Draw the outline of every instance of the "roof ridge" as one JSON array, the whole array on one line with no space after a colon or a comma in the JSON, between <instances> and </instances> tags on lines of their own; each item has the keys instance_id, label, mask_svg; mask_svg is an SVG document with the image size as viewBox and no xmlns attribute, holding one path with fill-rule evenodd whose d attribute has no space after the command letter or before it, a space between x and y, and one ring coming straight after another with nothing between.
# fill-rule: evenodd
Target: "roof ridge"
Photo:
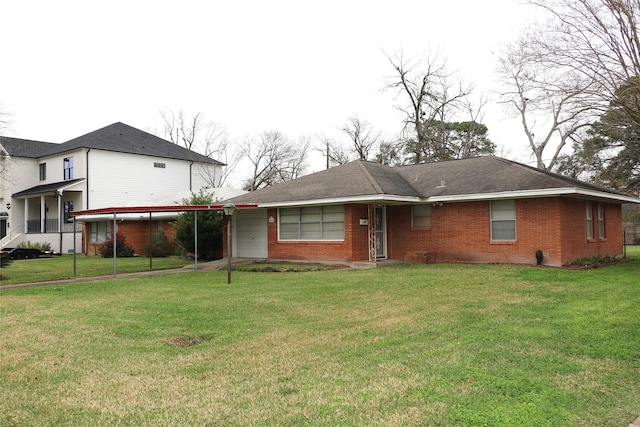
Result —
<instances>
[{"instance_id":1,"label":"roof ridge","mask_svg":"<svg viewBox=\"0 0 640 427\"><path fill-rule=\"evenodd\" d=\"M359 167L369 182L374 188L378 194L384 194L384 191L380 185L367 168L361 160L356 160L355 162Z\"/></svg>"}]
</instances>

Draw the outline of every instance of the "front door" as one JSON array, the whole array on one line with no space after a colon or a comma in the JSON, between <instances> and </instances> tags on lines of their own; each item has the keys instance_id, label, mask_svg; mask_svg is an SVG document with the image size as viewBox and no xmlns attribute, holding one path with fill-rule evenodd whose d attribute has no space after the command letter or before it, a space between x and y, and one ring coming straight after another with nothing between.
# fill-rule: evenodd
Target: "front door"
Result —
<instances>
[{"instance_id":1,"label":"front door","mask_svg":"<svg viewBox=\"0 0 640 427\"><path fill-rule=\"evenodd\" d=\"M5 219L0 219L0 239L6 236L7 232L7 220Z\"/></svg>"},{"instance_id":2,"label":"front door","mask_svg":"<svg viewBox=\"0 0 640 427\"><path fill-rule=\"evenodd\" d=\"M376 258L381 259L386 258L386 229L385 206L375 207L375 226L376 240L375 238L376 246Z\"/></svg>"}]
</instances>

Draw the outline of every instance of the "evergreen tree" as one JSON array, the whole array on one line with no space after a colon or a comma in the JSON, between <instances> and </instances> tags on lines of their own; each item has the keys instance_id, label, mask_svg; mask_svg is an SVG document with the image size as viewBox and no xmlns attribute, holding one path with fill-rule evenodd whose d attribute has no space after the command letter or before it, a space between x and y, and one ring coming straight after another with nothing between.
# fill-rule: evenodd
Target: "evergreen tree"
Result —
<instances>
[{"instance_id":1,"label":"evergreen tree","mask_svg":"<svg viewBox=\"0 0 640 427\"><path fill-rule=\"evenodd\" d=\"M195 253L195 219L197 215L198 250L198 257L211 260L216 259L221 257L223 230L223 217L221 212L217 211L187 211L179 215L176 224L176 238L188 252ZM201 190L198 194L192 193L191 199L183 199L182 205L209 205L215 203L213 195L205 193Z\"/></svg>"}]
</instances>

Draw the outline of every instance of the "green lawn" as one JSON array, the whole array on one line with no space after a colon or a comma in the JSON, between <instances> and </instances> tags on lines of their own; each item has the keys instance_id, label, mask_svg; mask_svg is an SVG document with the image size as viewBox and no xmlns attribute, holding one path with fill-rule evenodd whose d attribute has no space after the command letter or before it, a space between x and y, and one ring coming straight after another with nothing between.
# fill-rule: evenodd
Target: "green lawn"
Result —
<instances>
[{"instance_id":1,"label":"green lawn","mask_svg":"<svg viewBox=\"0 0 640 427\"><path fill-rule=\"evenodd\" d=\"M15 260L8 268L0 270L0 285L6 285L54 280L69 279L74 277L74 258L71 254L47 258ZM106 258L86 256L76 256L76 277L109 276L114 274L113 258ZM128 258L118 258L116 262L117 273L130 273L150 270L150 260L145 257L132 257ZM164 258L152 258L151 263L152 270L180 268L186 265L192 265L194 261L186 258L178 257L168 257Z\"/></svg>"},{"instance_id":2,"label":"green lawn","mask_svg":"<svg viewBox=\"0 0 640 427\"><path fill-rule=\"evenodd\" d=\"M342 270L296 273L234 272L232 285L226 285L226 271L202 271L0 291L0 425L386 425L517 426L626 426L640 414L640 315L640 251L630 247L633 262L592 270L568 270L549 268L442 264L394 266L368 270Z\"/></svg>"}]
</instances>

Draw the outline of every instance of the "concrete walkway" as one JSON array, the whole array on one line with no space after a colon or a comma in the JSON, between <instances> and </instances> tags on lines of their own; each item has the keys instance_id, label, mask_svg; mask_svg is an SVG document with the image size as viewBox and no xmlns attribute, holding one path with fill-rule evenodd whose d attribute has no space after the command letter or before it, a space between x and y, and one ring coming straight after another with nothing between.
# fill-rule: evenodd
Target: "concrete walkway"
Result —
<instances>
[{"instance_id":1,"label":"concrete walkway","mask_svg":"<svg viewBox=\"0 0 640 427\"><path fill-rule=\"evenodd\" d=\"M195 271L196 265L192 264L178 269L148 270L131 273L117 273L116 276L110 275L83 277L39 282L35 282L4 285L0 284L0 290L4 290L39 286L56 285L84 282L144 276L166 274L171 274ZM223 270L227 268L228 262L226 259L207 262L199 262L197 265L197 271L204 271ZM236 265L249 264L255 261L254 259L244 258L232 258L232 265Z\"/></svg>"}]
</instances>

